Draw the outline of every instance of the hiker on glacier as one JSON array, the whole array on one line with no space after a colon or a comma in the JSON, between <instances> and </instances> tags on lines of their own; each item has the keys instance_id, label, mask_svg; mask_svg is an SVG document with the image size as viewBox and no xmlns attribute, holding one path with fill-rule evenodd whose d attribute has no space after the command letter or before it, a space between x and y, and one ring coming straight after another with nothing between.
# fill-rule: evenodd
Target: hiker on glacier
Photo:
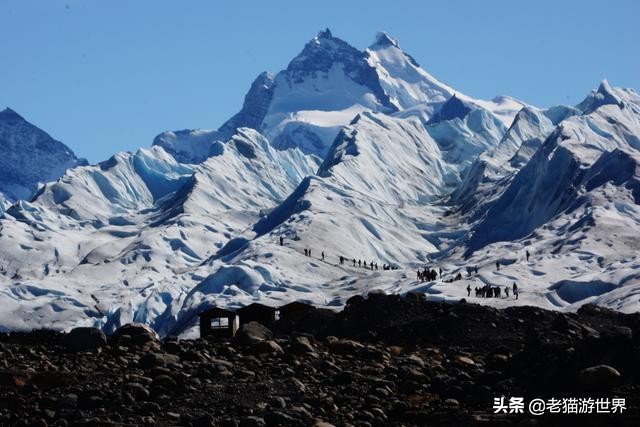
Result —
<instances>
[{"instance_id":1,"label":"hiker on glacier","mask_svg":"<svg viewBox=\"0 0 640 427\"><path fill-rule=\"evenodd\" d=\"M517 284L514 281L512 287L513 293L517 300L519 296L519 292Z\"/></svg>"}]
</instances>

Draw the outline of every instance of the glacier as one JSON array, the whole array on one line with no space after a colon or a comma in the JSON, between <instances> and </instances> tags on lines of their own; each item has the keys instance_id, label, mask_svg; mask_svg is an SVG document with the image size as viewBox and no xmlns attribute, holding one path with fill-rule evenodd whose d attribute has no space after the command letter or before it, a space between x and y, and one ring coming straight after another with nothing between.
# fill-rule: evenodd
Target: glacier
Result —
<instances>
[{"instance_id":1,"label":"glacier","mask_svg":"<svg viewBox=\"0 0 640 427\"><path fill-rule=\"evenodd\" d=\"M0 330L24 330L43 327L65 330L81 325L97 326L108 332L127 322L147 323L161 335L196 336L197 313L213 305L233 308L257 301L276 306L295 300L338 309L354 294L421 292L434 301L468 300L498 307L532 305L569 312L589 302L629 313L640 309L640 166L640 96L631 89L614 88L605 80L578 105L538 108L502 95L490 101L473 99L430 76L389 34L379 33L370 47L360 51L325 30L312 39L281 73L261 73L249 88L241 111L217 129L168 131L156 136L151 147L117 154L97 165L68 164L30 195L0 202ZM467 286L510 286L515 281L521 290L519 299L467 297ZM416 271L426 266L444 271L441 277L431 283L416 280Z\"/></svg>"}]
</instances>

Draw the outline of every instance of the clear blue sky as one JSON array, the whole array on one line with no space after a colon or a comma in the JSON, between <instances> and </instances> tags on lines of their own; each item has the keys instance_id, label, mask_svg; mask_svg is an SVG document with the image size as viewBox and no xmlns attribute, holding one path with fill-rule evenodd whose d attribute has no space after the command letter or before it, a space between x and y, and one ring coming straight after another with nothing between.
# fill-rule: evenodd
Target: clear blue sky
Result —
<instances>
[{"instance_id":1,"label":"clear blue sky","mask_svg":"<svg viewBox=\"0 0 640 427\"><path fill-rule=\"evenodd\" d=\"M241 107L243 98L253 79L264 70L276 72L284 67L321 28L329 27L335 35L362 49L370 44L377 30L386 30L430 73L463 93L482 99L505 93L541 107L561 103L576 104L605 77L614 85L640 89L640 2L634 0L440 1L251 1L219 2L215 1L111 0L107 1L55 0L0 0L0 109L9 106L92 162L102 161L115 152L150 145L153 137L163 130L218 127Z\"/></svg>"}]
</instances>

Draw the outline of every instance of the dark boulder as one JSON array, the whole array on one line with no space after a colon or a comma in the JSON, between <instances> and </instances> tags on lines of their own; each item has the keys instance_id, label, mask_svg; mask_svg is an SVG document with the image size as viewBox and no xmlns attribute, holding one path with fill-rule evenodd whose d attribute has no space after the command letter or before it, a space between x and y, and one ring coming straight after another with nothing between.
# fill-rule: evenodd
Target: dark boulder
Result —
<instances>
[{"instance_id":1,"label":"dark boulder","mask_svg":"<svg viewBox=\"0 0 640 427\"><path fill-rule=\"evenodd\" d=\"M150 343L159 341L157 334L152 329L145 325L136 323L124 324L119 328L110 336L110 340L118 344L140 346Z\"/></svg>"},{"instance_id":2,"label":"dark boulder","mask_svg":"<svg viewBox=\"0 0 640 427\"><path fill-rule=\"evenodd\" d=\"M74 351L79 351L94 350L104 346L107 344L107 339L104 333L99 329L91 327L79 327L71 330L69 333L65 335L62 341L63 345L69 350Z\"/></svg>"},{"instance_id":3,"label":"dark boulder","mask_svg":"<svg viewBox=\"0 0 640 427\"><path fill-rule=\"evenodd\" d=\"M243 324L237 332L235 337L234 342L239 345L250 345L254 343L262 341L269 340L273 338L273 333L267 328L261 324L257 322L251 322Z\"/></svg>"}]
</instances>

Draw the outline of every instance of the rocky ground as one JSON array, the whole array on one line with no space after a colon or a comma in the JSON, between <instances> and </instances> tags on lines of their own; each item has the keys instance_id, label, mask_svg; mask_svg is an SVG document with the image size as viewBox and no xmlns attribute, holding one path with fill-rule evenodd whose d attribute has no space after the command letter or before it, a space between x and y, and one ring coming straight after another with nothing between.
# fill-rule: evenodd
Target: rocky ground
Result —
<instances>
[{"instance_id":1,"label":"rocky ground","mask_svg":"<svg viewBox=\"0 0 640 427\"><path fill-rule=\"evenodd\" d=\"M238 426L291 426L554 425L640 425L640 314L626 315L585 305L577 314L563 314L526 306L502 310L466 303L450 304L426 302L420 295L386 296L373 294L366 300L355 296L340 314L318 308L275 323L270 330L254 322L243 327L234 341L157 339L151 331L138 325L126 325L107 338L96 329L81 328L66 334L49 331L0 334L0 424L21 426L76 425L99 426L131 425ZM542 415L494 414L493 399L499 396L533 398L591 397L626 398L626 410L621 414Z\"/></svg>"}]
</instances>

